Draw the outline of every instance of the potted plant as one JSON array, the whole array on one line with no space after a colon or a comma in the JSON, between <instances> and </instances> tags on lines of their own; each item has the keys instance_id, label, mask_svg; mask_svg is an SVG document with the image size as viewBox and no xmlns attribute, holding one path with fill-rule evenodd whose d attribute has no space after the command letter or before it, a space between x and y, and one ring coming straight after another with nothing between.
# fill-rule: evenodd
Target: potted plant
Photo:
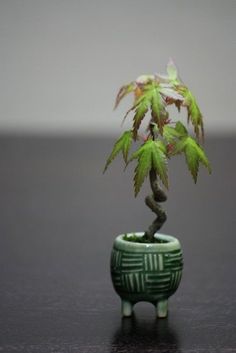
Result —
<instances>
[{"instance_id":1,"label":"potted plant","mask_svg":"<svg viewBox=\"0 0 236 353\"><path fill-rule=\"evenodd\" d=\"M122 153L126 168L131 161L136 161L134 176L134 192L136 197L146 177L149 176L152 194L145 198L145 203L156 215L154 222L142 233L130 233L119 235L115 240L111 256L111 275L114 288L121 298L122 302L122 316L128 316L132 314L134 304L140 301L150 302L155 305L158 317L167 317L168 298L177 290L181 279L183 264L182 252L180 242L173 236L157 233L167 219L166 213L159 204L167 200L166 194L159 183L168 189L168 174L167 163L169 159L179 154L184 154L188 168L196 184L200 162L211 173L210 165L203 148L200 143L204 137L203 118L195 98L192 93L179 77L176 67L171 59L167 66L167 75L140 75L136 80L121 87L116 98L115 109L128 93L134 93L134 103L125 115L124 120L129 113L133 113L133 121L132 128L125 131L115 143L112 151L107 160L104 170L104 173L117 154ZM187 122L192 124L194 137L189 133L186 127L181 121L170 118L168 110L169 105L174 105L179 112L183 106L187 111ZM146 137L140 134L141 123L149 111L150 115L146 130ZM134 152L130 154L132 144L139 145Z\"/></svg>"}]
</instances>

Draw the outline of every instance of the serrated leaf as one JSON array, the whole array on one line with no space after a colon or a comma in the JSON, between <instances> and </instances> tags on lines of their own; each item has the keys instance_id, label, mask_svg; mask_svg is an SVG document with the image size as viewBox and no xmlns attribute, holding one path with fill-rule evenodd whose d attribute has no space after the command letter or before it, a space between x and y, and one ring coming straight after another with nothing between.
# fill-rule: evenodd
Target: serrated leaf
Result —
<instances>
[{"instance_id":1,"label":"serrated leaf","mask_svg":"<svg viewBox=\"0 0 236 353\"><path fill-rule=\"evenodd\" d=\"M137 136L141 123L149 109L149 107L151 111L152 121L156 123L159 129L159 133L162 135L163 131L163 127L168 116L168 113L166 109L166 104L163 97L168 97L176 101L183 98L181 95L168 85L162 85L156 82L152 82L148 81L148 83L142 86L141 94L136 98L134 103L132 107L127 111L123 120L124 121L127 116L131 111L136 110L133 119L133 132L134 140L136 140Z\"/></svg>"},{"instance_id":2,"label":"serrated leaf","mask_svg":"<svg viewBox=\"0 0 236 353\"><path fill-rule=\"evenodd\" d=\"M153 120L157 125L161 134L163 133L163 128L165 117L166 119L165 108L164 103L162 97L160 93L160 87L155 87L157 88L154 88L151 100L151 113Z\"/></svg>"},{"instance_id":3,"label":"serrated leaf","mask_svg":"<svg viewBox=\"0 0 236 353\"><path fill-rule=\"evenodd\" d=\"M153 168L158 176L159 176L164 185L168 188L167 162L166 153L166 149L164 143L160 141L147 140L138 150L133 153L129 161L129 162L135 159L138 159L137 165L135 169L134 181L135 197L136 197L140 190L145 178L148 174L151 169Z\"/></svg>"},{"instance_id":4,"label":"serrated leaf","mask_svg":"<svg viewBox=\"0 0 236 353\"><path fill-rule=\"evenodd\" d=\"M196 136L198 139L200 136L204 137L203 117L200 110L196 100L195 98L189 89L185 86L180 86L178 89L181 94L182 96L183 94L184 100L183 105L187 107L188 117L188 122L191 121L193 125Z\"/></svg>"},{"instance_id":5,"label":"serrated leaf","mask_svg":"<svg viewBox=\"0 0 236 353\"><path fill-rule=\"evenodd\" d=\"M163 135L164 139L168 142L171 142L177 138L179 138L181 135L181 133L179 132L173 127L166 125L165 125L163 129Z\"/></svg>"},{"instance_id":6,"label":"serrated leaf","mask_svg":"<svg viewBox=\"0 0 236 353\"><path fill-rule=\"evenodd\" d=\"M133 105L132 106L126 113L123 119L122 123L123 125L123 123L130 112L136 109L137 108L138 110L139 105L142 105L142 101L146 99L146 96L142 94L142 95L136 98Z\"/></svg>"},{"instance_id":7,"label":"serrated leaf","mask_svg":"<svg viewBox=\"0 0 236 353\"><path fill-rule=\"evenodd\" d=\"M132 131L130 130L127 131L125 131L121 136L115 143L113 149L106 162L106 164L103 172L104 174L109 165L120 152L122 152L123 158L126 164L128 159L128 154L131 146L133 137L132 136Z\"/></svg>"},{"instance_id":8,"label":"serrated leaf","mask_svg":"<svg viewBox=\"0 0 236 353\"><path fill-rule=\"evenodd\" d=\"M161 82L166 83L170 83L173 85L178 85L181 81L178 76L178 71L176 66L171 58L170 58L168 63L167 66L167 75L159 74L157 74L158 80L159 78Z\"/></svg>"},{"instance_id":9,"label":"serrated leaf","mask_svg":"<svg viewBox=\"0 0 236 353\"><path fill-rule=\"evenodd\" d=\"M133 118L133 135L135 140L136 140L139 127L140 127L141 123L145 116L150 106L153 121L157 124L161 134L163 128L164 122L166 118L167 113L165 109L165 105L162 97L160 93L161 88L158 84L154 83L149 83L142 88L142 95L136 99L133 105L127 112L124 118L124 120L131 111L135 110L135 114Z\"/></svg>"},{"instance_id":10,"label":"serrated leaf","mask_svg":"<svg viewBox=\"0 0 236 353\"><path fill-rule=\"evenodd\" d=\"M181 81L177 81L177 79L174 81L169 80L168 83L160 83L160 92L161 94L164 98L167 105L174 104L177 108L180 113L180 108L183 103L184 99L184 98L177 89L178 86L176 85Z\"/></svg>"},{"instance_id":11,"label":"serrated leaf","mask_svg":"<svg viewBox=\"0 0 236 353\"><path fill-rule=\"evenodd\" d=\"M175 130L183 136L188 134L186 127L179 121L178 121L175 126Z\"/></svg>"},{"instance_id":12,"label":"serrated leaf","mask_svg":"<svg viewBox=\"0 0 236 353\"><path fill-rule=\"evenodd\" d=\"M178 101L182 101L184 100L183 96L179 93L172 87L166 87L166 84L164 87L161 83L160 85L160 93L165 96L165 97L173 100L173 102Z\"/></svg>"},{"instance_id":13,"label":"serrated leaf","mask_svg":"<svg viewBox=\"0 0 236 353\"><path fill-rule=\"evenodd\" d=\"M163 131L163 135L164 139L168 142L172 142L185 136L188 134L187 130L183 124L179 121L177 121L175 127L174 127L167 125L164 126Z\"/></svg>"},{"instance_id":14,"label":"serrated leaf","mask_svg":"<svg viewBox=\"0 0 236 353\"><path fill-rule=\"evenodd\" d=\"M116 97L116 99L114 109L116 109L122 99L128 94L134 91L136 87L136 86L135 82L131 82L131 83L124 85L121 87Z\"/></svg>"},{"instance_id":15,"label":"serrated leaf","mask_svg":"<svg viewBox=\"0 0 236 353\"><path fill-rule=\"evenodd\" d=\"M198 144L196 140L189 136L183 138L176 144L175 149L175 154L183 152L185 153L186 162L189 169L193 177L195 184L197 181L198 172L199 168L199 164L200 162L207 168L209 173L211 173L211 169L210 164L202 147Z\"/></svg>"},{"instance_id":16,"label":"serrated leaf","mask_svg":"<svg viewBox=\"0 0 236 353\"><path fill-rule=\"evenodd\" d=\"M133 118L133 132L134 140L138 139L137 138L137 133L141 123L147 112L149 108L149 97L143 97L143 98L140 103L137 107L135 111L135 114Z\"/></svg>"},{"instance_id":17,"label":"serrated leaf","mask_svg":"<svg viewBox=\"0 0 236 353\"><path fill-rule=\"evenodd\" d=\"M157 175L159 175L160 178L165 187L168 189L168 176L167 167L166 148L162 141L155 141L155 151L153 151L153 161L152 159L153 165L153 169L155 170Z\"/></svg>"},{"instance_id":18,"label":"serrated leaf","mask_svg":"<svg viewBox=\"0 0 236 353\"><path fill-rule=\"evenodd\" d=\"M145 178L148 174L151 169L152 165L152 154L147 151L148 150L143 150L142 154L141 152L138 159L138 164L136 165L135 172L134 180L135 196L136 197L143 183Z\"/></svg>"}]
</instances>

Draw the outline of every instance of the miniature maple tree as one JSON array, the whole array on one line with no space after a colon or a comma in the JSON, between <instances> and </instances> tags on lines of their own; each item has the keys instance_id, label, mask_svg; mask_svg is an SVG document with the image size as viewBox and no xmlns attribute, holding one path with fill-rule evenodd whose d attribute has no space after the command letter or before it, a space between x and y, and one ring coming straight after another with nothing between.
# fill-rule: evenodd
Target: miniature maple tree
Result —
<instances>
[{"instance_id":1,"label":"miniature maple tree","mask_svg":"<svg viewBox=\"0 0 236 353\"><path fill-rule=\"evenodd\" d=\"M112 151L107 160L104 170L104 173L110 164L119 153L122 153L126 167L132 161L137 160L134 176L134 187L135 197L137 196L146 177L149 175L150 183L153 194L146 197L145 201L147 206L158 216L145 233L143 239L154 243L154 235L163 225L167 217L165 212L159 204L167 199L166 195L160 185L159 180L168 190L168 168L167 164L169 159L178 154L184 154L188 168L191 173L195 183L197 182L198 172L200 163L207 168L210 174L211 170L209 162L203 148L200 143L204 137L204 133L203 118L195 97L185 84L181 80L178 75L177 69L172 60L170 60L167 66L167 75L144 75L140 76L134 81L121 87L116 98L115 109L119 105L120 101L131 92L134 93L134 103L125 115L124 120L130 112L134 112L132 128L124 132L115 143ZM187 110L187 123L192 123L194 136L191 136L186 127L180 120L172 120L169 115L168 108L171 105L175 105L179 113L182 107ZM150 115L147 126L145 139L140 134L141 123L150 111ZM129 156L132 143L141 141L141 146Z\"/></svg>"}]
</instances>

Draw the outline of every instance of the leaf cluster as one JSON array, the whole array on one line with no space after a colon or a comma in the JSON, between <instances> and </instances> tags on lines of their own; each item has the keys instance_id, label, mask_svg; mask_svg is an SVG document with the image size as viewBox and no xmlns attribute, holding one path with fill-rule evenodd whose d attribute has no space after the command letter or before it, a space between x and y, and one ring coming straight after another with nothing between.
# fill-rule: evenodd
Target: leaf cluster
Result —
<instances>
[{"instance_id":1,"label":"leaf cluster","mask_svg":"<svg viewBox=\"0 0 236 353\"><path fill-rule=\"evenodd\" d=\"M136 197L139 192L145 179L151 170L154 170L156 174L162 182L165 187L168 188L168 159L178 154L184 154L187 166L196 184L200 164L206 167L210 174L211 170L209 162L203 148L200 144L200 138L204 136L203 118L199 107L195 98L190 90L182 82L178 77L178 73L173 61L170 61L167 67L167 75L143 75L139 77L134 81L121 87L116 98L115 109L124 97L133 91L134 97L134 103L125 115L124 119L133 111L133 117L132 128L124 132L115 143L112 151L107 160L104 170L104 173L110 164L119 153L122 154L126 166L131 162L135 160L137 161L134 174L134 191ZM181 121L172 121L169 117L168 106L172 104L176 105L178 112L182 107L187 109L187 123L191 123L193 127L195 137L190 135L186 127ZM150 119L146 130L148 134L137 150L132 153L129 158L132 142L140 140L139 130L142 122L149 110L150 112Z\"/></svg>"}]
</instances>

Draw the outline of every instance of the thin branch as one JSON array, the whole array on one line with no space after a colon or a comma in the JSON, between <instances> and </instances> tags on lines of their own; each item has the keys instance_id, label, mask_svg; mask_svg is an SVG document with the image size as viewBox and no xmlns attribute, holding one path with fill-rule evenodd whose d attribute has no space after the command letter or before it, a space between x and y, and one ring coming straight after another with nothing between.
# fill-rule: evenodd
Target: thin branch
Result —
<instances>
[{"instance_id":1,"label":"thin branch","mask_svg":"<svg viewBox=\"0 0 236 353\"><path fill-rule=\"evenodd\" d=\"M157 215L157 217L154 221L149 227L147 231L145 232L144 237L150 241L151 242L153 242L154 238L154 234L162 227L165 222L167 218L167 216L165 212L159 204L161 202L167 201L167 197L163 190L160 187L158 183L157 176L155 170L151 169L150 174L149 172L150 183L153 194L146 197L145 200L146 205Z\"/></svg>"}]
</instances>

